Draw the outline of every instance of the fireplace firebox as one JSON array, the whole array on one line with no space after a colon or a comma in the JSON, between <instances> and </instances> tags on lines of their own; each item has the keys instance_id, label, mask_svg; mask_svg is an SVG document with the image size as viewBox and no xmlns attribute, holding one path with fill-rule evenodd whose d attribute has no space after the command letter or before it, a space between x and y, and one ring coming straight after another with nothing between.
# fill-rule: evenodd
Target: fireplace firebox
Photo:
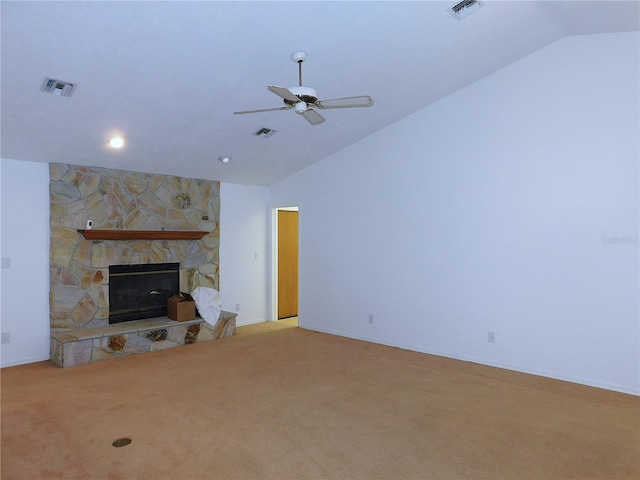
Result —
<instances>
[{"instance_id":1,"label":"fireplace firebox","mask_svg":"<svg viewBox=\"0 0 640 480\"><path fill-rule=\"evenodd\" d=\"M167 299L179 293L179 263L162 263L160 264L115 265L109 266L109 323L111 324L147 318L167 316Z\"/></svg>"}]
</instances>

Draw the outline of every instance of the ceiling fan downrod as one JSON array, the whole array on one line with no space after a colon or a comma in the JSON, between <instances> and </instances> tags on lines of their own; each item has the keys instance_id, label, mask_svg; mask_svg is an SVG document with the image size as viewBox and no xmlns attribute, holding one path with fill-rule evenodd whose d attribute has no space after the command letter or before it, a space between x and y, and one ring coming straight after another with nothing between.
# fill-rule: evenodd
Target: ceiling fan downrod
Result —
<instances>
[{"instance_id":1,"label":"ceiling fan downrod","mask_svg":"<svg viewBox=\"0 0 640 480\"><path fill-rule=\"evenodd\" d=\"M292 54L291 58L298 64L299 78L299 86L301 87L303 86L302 77L302 64L306 58L306 52L302 51L297 51Z\"/></svg>"}]
</instances>

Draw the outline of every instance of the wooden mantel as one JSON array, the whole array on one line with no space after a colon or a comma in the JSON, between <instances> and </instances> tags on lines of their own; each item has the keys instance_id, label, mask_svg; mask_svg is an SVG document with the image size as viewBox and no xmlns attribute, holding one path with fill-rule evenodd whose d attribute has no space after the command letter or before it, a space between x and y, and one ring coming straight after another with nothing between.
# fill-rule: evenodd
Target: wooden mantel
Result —
<instances>
[{"instance_id":1,"label":"wooden mantel","mask_svg":"<svg viewBox=\"0 0 640 480\"><path fill-rule=\"evenodd\" d=\"M82 234L86 240L139 240L143 239L152 240L199 240L209 233L205 231L194 231L144 230L130 230L116 229L112 230L104 229L103 230L97 229L85 230L79 229L78 232Z\"/></svg>"}]
</instances>

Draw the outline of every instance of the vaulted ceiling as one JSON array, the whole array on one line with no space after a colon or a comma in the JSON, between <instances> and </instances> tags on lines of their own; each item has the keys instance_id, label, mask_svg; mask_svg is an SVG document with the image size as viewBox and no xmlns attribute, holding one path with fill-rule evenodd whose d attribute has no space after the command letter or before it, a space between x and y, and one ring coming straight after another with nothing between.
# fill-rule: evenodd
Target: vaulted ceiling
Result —
<instances>
[{"instance_id":1,"label":"vaulted ceiling","mask_svg":"<svg viewBox=\"0 0 640 480\"><path fill-rule=\"evenodd\" d=\"M279 1L121 2L99 1L77 2L1 1L1 158L42 162L55 162L177 175L253 185L270 185L561 38L567 36L640 30L640 1L483 1L483 6L460 21L449 12L455 1L357 1L283 2ZM267 90L267 85L296 86L299 72L290 55L297 50L306 50L303 84L317 89L320 99L370 94L376 101L371 108L322 110L325 123L312 126L292 110L234 116L233 111L283 106L282 99ZM77 84L71 98L40 91L45 76ZM124 135L125 146L119 150L106 146L110 137L117 133ZM268 137L254 135L263 127L277 131ZM219 162L220 156L231 156L230 163Z\"/></svg>"}]
</instances>

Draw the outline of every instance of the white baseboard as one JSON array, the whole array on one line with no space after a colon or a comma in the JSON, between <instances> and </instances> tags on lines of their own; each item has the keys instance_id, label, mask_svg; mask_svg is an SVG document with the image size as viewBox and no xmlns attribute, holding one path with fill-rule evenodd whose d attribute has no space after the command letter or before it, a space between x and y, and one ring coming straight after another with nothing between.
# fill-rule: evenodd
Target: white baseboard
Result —
<instances>
[{"instance_id":1,"label":"white baseboard","mask_svg":"<svg viewBox=\"0 0 640 480\"><path fill-rule=\"evenodd\" d=\"M587 378L571 376L556 372L497 362L487 359L469 356L463 356L443 351L430 350L419 346L391 342L381 339L357 335L346 332L328 329L319 328L305 324L304 328L320 332L369 342L442 357L471 362L491 367L499 368L573 383L604 389L637 396L640 396L640 388L636 388L628 386L599 381Z\"/></svg>"},{"instance_id":2,"label":"white baseboard","mask_svg":"<svg viewBox=\"0 0 640 480\"><path fill-rule=\"evenodd\" d=\"M260 319L256 319L237 321L236 323L236 327L240 326L244 326L253 324L266 322L267 320L263 318L258 318Z\"/></svg>"},{"instance_id":3,"label":"white baseboard","mask_svg":"<svg viewBox=\"0 0 640 480\"><path fill-rule=\"evenodd\" d=\"M5 362L2 363L0 367L1 368L11 367L25 364L38 362L43 361L50 360L50 356L49 355L45 356L41 356L31 357L23 359Z\"/></svg>"}]
</instances>

